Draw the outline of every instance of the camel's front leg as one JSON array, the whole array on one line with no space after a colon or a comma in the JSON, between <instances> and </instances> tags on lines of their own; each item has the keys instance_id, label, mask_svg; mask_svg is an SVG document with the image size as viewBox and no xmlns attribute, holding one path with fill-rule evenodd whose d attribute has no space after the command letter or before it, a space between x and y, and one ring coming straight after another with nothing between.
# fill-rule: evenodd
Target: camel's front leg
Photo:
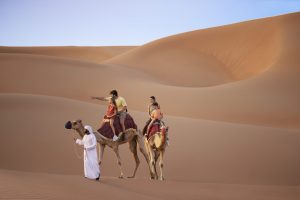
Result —
<instances>
[{"instance_id":1,"label":"camel's front leg","mask_svg":"<svg viewBox=\"0 0 300 200\"><path fill-rule=\"evenodd\" d=\"M105 145L101 144L100 145L100 151L99 156L100 154L99 159L99 165L103 164L102 163L104 153L105 147Z\"/></svg>"},{"instance_id":2,"label":"camel's front leg","mask_svg":"<svg viewBox=\"0 0 300 200\"><path fill-rule=\"evenodd\" d=\"M146 142L146 145L145 143L148 152L149 158L149 164L151 179L156 179L155 168L155 162L154 158L155 160L154 155L155 157L154 153L155 154L149 143L150 142Z\"/></svg>"},{"instance_id":3,"label":"camel's front leg","mask_svg":"<svg viewBox=\"0 0 300 200\"><path fill-rule=\"evenodd\" d=\"M159 160L160 172L160 180L164 181L162 180L164 180L163 171L163 162L164 150L160 150Z\"/></svg>"},{"instance_id":4,"label":"camel's front leg","mask_svg":"<svg viewBox=\"0 0 300 200\"><path fill-rule=\"evenodd\" d=\"M137 142L138 141L134 140L129 142L129 146L131 151L134 156L135 161L136 163L134 171L132 176L128 177L129 178L134 178L136 174L138 168L140 164L140 162L137 152Z\"/></svg>"},{"instance_id":5,"label":"camel's front leg","mask_svg":"<svg viewBox=\"0 0 300 200\"><path fill-rule=\"evenodd\" d=\"M122 168L121 157L120 159L119 151L118 147L114 147L113 149L117 157L118 163L120 170L120 174L119 178L123 178L124 176Z\"/></svg>"}]
</instances>

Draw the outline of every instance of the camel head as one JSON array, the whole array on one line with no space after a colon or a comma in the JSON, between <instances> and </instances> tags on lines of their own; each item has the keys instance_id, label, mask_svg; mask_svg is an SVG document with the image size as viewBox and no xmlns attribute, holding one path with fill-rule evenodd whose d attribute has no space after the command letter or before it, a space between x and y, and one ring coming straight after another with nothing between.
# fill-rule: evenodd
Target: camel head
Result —
<instances>
[{"instance_id":1,"label":"camel head","mask_svg":"<svg viewBox=\"0 0 300 200\"><path fill-rule=\"evenodd\" d=\"M82 120L75 120L71 122L71 121L66 122L65 127L67 129L71 129L78 130L83 128Z\"/></svg>"}]
</instances>

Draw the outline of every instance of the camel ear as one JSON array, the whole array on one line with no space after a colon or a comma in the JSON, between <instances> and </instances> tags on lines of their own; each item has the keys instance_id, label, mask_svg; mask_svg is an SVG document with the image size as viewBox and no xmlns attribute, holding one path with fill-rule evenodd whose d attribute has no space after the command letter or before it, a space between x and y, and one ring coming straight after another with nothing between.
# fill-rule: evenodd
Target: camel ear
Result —
<instances>
[{"instance_id":1,"label":"camel ear","mask_svg":"<svg viewBox=\"0 0 300 200\"><path fill-rule=\"evenodd\" d=\"M82 120L78 120L79 123L82 123Z\"/></svg>"}]
</instances>

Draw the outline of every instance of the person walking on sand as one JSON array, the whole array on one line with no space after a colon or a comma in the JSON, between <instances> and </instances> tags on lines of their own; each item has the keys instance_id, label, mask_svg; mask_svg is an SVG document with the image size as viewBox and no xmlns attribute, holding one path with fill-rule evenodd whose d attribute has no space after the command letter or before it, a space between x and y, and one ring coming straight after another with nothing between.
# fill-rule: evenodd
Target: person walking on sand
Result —
<instances>
[{"instance_id":1,"label":"person walking on sand","mask_svg":"<svg viewBox=\"0 0 300 200\"><path fill-rule=\"evenodd\" d=\"M84 147L84 176L89 179L93 179L98 181L100 177L100 170L97 158L97 142L96 138L94 134L91 126L86 125L84 128L85 128L85 134L83 138L82 139L78 139L76 140L76 144L85 146Z\"/></svg>"}]
</instances>

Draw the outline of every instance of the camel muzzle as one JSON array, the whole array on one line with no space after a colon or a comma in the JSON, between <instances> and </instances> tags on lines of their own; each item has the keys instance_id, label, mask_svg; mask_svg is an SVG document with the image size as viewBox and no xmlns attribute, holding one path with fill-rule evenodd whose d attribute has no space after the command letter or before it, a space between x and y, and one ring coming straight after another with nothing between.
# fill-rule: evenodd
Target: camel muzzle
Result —
<instances>
[{"instance_id":1,"label":"camel muzzle","mask_svg":"<svg viewBox=\"0 0 300 200\"><path fill-rule=\"evenodd\" d=\"M69 122L66 122L65 127L67 129L71 129L72 128L72 124L71 121L67 121Z\"/></svg>"}]
</instances>

